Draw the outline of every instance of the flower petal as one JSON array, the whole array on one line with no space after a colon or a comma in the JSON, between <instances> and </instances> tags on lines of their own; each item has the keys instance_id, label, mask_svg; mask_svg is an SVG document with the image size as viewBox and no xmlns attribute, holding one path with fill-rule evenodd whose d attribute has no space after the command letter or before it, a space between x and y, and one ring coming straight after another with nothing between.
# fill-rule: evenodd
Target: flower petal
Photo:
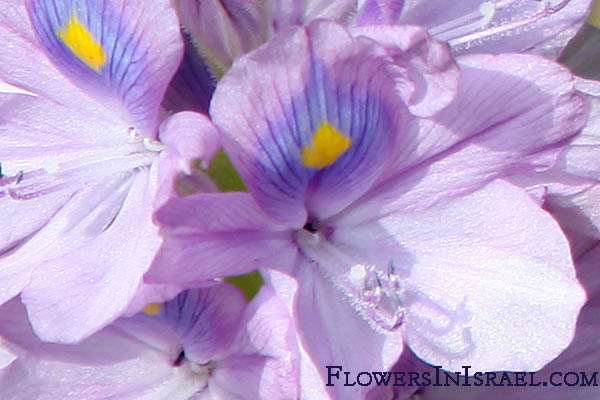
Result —
<instances>
[{"instance_id":1,"label":"flower petal","mask_svg":"<svg viewBox=\"0 0 600 400\"><path fill-rule=\"evenodd\" d=\"M392 25L396 23L403 9L404 4L404 0L363 0L357 13L353 20L353 23L359 26L364 25L385 25L387 24Z\"/></svg>"},{"instance_id":2,"label":"flower petal","mask_svg":"<svg viewBox=\"0 0 600 400\"><path fill-rule=\"evenodd\" d=\"M217 361L210 385L210 393L219 393L223 399L231 398L250 399L297 399L299 390L297 373L293 322L283 303L268 286L263 286L244 311L240 326L246 328L239 331L231 350L230 355Z\"/></svg>"},{"instance_id":3,"label":"flower petal","mask_svg":"<svg viewBox=\"0 0 600 400\"><path fill-rule=\"evenodd\" d=\"M19 357L9 366L0 371L0 385L3 397L16 400L38 399L43 400L61 399L70 397L95 399L106 398L157 400L167 398L181 400L187 399L197 391L197 384L186 371L172 367L171 360L164 355L136 340L115 327L109 327L76 345L60 345L41 342L33 333L28 323L24 308L16 299L0 307L0 334L12 347Z\"/></svg>"},{"instance_id":4,"label":"flower petal","mask_svg":"<svg viewBox=\"0 0 600 400\"><path fill-rule=\"evenodd\" d=\"M459 3L444 1L433 2L421 1L406 3L398 22L422 25L426 27L435 38L448 42L456 53L468 52L473 53L483 52L490 53L515 52L531 51L551 57L556 57L569 40L577 31L584 21L592 2L588 0L545 0L541 1L495 0L488 1L476 0L466 0Z\"/></svg>"},{"instance_id":5,"label":"flower petal","mask_svg":"<svg viewBox=\"0 0 600 400\"><path fill-rule=\"evenodd\" d=\"M595 81L589 81L578 79L575 86L584 94L590 108L588 121L582 132L570 143L563 150L555 165L549 170L542 173L529 173L513 178L518 184L531 190L535 188L542 188L545 192L545 207L558 219L562 226L594 238L600 238L600 172L600 164L597 159L600 151L600 84Z\"/></svg>"},{"instance_id":6,"label":"flower petal","mask_svg":"<svg viewBox=\"0 0 600 400\"><path fill-rule=\"evenodd\" d=\"M355 28L350 31L355 36L366 36L376 41L387 49L395 64L404 70L405 76L396 80L396 85L412 114L423 117L431 116L449 104L455 96L459 80L459 71L451 54L447 44L432 39L422 27L416 26L398 26L377 25Z\"/></svg>"},{"instance_id":7,"label":"flower petal","mask_svg":"<svg viewBox=\"0 0 600 400\"><path fill-rule=\"evenodd\" d=\"M477 371L508 370L530 371L539 369L559 354L572 340L577 315L585 299L584 293L576 279L567 242L554 220L537 206L524 191L501 181L495 181L483 189L463 197L439 202L435 207L417 212L398 211L374 223L337 230L335 241L361 243L367 236L377 241L377 235L391 236L414 257L408 277L402 280L401 293L406 313L402 327L408 344L417 355L426 361L450 370L461 370L462 365L470 365Z\"/></svg>"},{"instance_id":8,"label":"flower petal","mask_svg":"<svg viewBox=\"0 0 600 400\"><path fill-rule=\"evenodd\" d=\"M452 103L430 119L421 120L419 135L413 140L419 145L399 154L386 179L382 179L378 187L352 206L354 211L344 210L344 221L350 221L349 213L354 213L358 220L377 213L381 215L398 210L427 209L442 199L466 194L478 189L495 178L550 168L565 141L571 138L584 127L586 115L585 101L574 91L573 79L569 72L558 64L530 55L474 55L460 58L461 76L458 92Z\"/></svg>"},{"instance_id":9,"label":"flower petal","mask_svg":"<svg viewBox=\"0 0 600 400\"><path fill-rule=\"evenodd\" d=\"M290 234L286 232L286 227L275 222L264 213L247 193L231 193L200 194L171 200L155 214L155 220L160 226L164 242L149 273L144 277L147 282L176 283L190 285L194 283L222 277L243 274L262 267L285 268L290 257L294 257L297 251Z\"/></svg>"},{"instance_id":10,"label":"flower petal","mask_svg":"<svg viewBox=\"0 0 600 400\"><path fill-rule=\"evenodd\" d=\"M24 289L22 296L37 334L47 341L72 342L77 341L108 324L118 316L133 297L160 244L157 229L150 217L153 207L153 199L156 189L149 171L143 170L124 182L120 190L110 191L110 196L98 205L96 197L105 194L95 190L79 201L73 202L41 232L28 245L36 247L40 256L28 287ZM81 221L73 220L79 216ZM156 168L151 172L156 175Z\"/></svg>"},{"instance_id":11,"label":"flower petal","mask_svg":"<svg viewBox=\"0 0 600 400\"><path fill-rule=\"evenodd\" d=\"M433 387L425 388L420 395L423 400L444 400L451 397L469 400L475 400L483 398L494 400L502 400L508 398L516 400L527 400L533 397L551 400L562 400L566 398L577 400L594 400L597 395L597 367L600 356L600 344L597 332L600 327L600 312L598 300L600 293L600 276L597 272L600 253L600 246L596 246L577 260L577 266L578 276L588 293L589 300L582 310L578 319L575 338L568 348L555 359L535 374L534 382L537 386L524 387L523 382L532 382L529 375L524 381L522 375L519 382L516 374L511 373L507 376L514 387ZM471 385L475 382L471 378ZM588 378L590 383L586 384Z\"/></svg>"},{"instance_id":12,"label":"flower petal","mask_svg":"<svg viewBox=\"0 0 600 400\"><path fill-rule=\"evenodd\" d=\"M334 398L363 398L369 387L356 384L356 376L361 371L386 371L392 367L402 352L402 338L399 332L383 334L374 330L369 323L359 316L348 300L344 298L341 292L333 286L331 282L323 277L314 263L305 259L296 266L296 276L300 283L296 301L296 320L298 332L303 343L324 381L328 382L328 366L340 366L341 369L332 368L333 373L338 372L339 379L331 378L332 385L326 388ZM344 385L344 371L351 373L350 384L355 383L349 387Z\"/></svg>"},{"instance_id":13,"label":"flower petal","mask_svg":"<svg viewBox=\"0 0 600 400\"><path fill-rule=\"evenodd\" d=\"M217 78L221 77L230 66L233 60L261 44L266 38L266 18L264 6L261 1L251 0L227 0L223 1L213 0L177 0L177 11L182 24L192 36L197 47L200 52L208 62Z\"/></svg>"},{"instance_id":14,"label":"flower petal","mask_svg":"<svg viewBox=\"0 0 600 400\"><path fill-rule=\"evenodd\" d=\"M230 352L230 347L240 326L242 316L246 303L244 296L237 288L228 284L221 284L209 288L192 290L187 290L161 306L161 315L180 337L186 358L195 363L204 364Z\"/></svg>"},{"instance_id":15,"label":"flower petal","mask_svg":"<svg viewBox=\"0 0 600 400\"><path fill-rule=\"evenodd\" d=\"M209 163L220 147L220 136L216 129L210 120L202 114L190 111L184 111L172 115L161 124L159 136L160 141L170 147L170 156L177 158L180 162L184 162L184 170L189 171L192 167L192 163L197 160L202 160L203 167L208 167Z\"/></svg>"},{"instance_id":16,"label":"flower petal","mask_svg":"<svg viewBox=\"0 0 600 400\"><path fill-rule=\"evenodd\" d=\"M284 32L259 49L239 59L219 84L212 101L210 113L215 123L224 132L224 147L259 205L276 218L299 227L305 225L307 214L319 220L338 211L364 193L382 170L395 147L404 145L396 136L398 120L410 118L390 83L395 78L393 66L384 51L370 40L354 40L340 25L319 20L308 27Z\"/></svg>"},{"instance_id":17,"label":"flower petal","mask_svg":"<svg viewBox=\"0 0 600 400\"><path fill-rule=\"evenodd\" d=\"M146 136L153 138L158 121L158 110L168 83L178 67L183 51L183 46L175 13L168 1L161 1L148 8L145 4L122 1L94 0L28 0L27 5L33 26L41 43L54 63L58 65L71 80L105 98L117 97L131 117L131 123Z\"/></svg>"}]
</instances>

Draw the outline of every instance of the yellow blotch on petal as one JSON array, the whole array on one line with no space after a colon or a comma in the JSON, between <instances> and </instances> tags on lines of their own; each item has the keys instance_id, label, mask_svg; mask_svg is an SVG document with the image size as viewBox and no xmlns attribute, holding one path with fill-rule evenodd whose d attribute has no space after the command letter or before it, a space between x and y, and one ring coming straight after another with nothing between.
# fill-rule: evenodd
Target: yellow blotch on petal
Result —
<instances>
[{"instance_id":1,"label":"yellow blotch on petal","mask_svg":"<svg viewBox=\"0 0 600 400\"><path fill-rule=\"evenodd\" d=\"M67 23L65 27L57 32L58 36L66 46L70 49L73 54L94 71L98 72L102 66L106 63L104 52L100 44L96 42L92 36L80 22L74 13Z\"/></svg>"},{"instance_id":2,"label":"yellow blotch on petal","mask_svg":"<svg viewBox=\"0 0 600 400\"><path fill-rule=\"evenodd\" d=\"M313 136L311 147L305 146L301 148L301 158L302 164L306 167L321 169L333 164L350 146L353 141L326 122L323 122L315 132Z\"/></svg>"},{"instance_id":3,"label":"yellow blotch on petal","mask_svg":"<svg viewBox=\"0 0 600 400\"><path fill-rule=\"evenodd\" d=\"M142 312L147 315L152 316L158 314L161 309L161 305L159 304L153 303L146 306L146 307L142 309Z\"/></svg>"}]
</instances>

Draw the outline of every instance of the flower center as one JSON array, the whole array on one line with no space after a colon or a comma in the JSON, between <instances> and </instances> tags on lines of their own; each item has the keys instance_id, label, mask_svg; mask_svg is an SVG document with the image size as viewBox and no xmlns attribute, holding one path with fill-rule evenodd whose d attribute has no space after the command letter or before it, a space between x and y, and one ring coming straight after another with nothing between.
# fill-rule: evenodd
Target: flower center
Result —
<instances>
[{"instance_id":1,"label":"flower center","mask_svg":"<svg viewBox=\"0 0 600 400\"><path fill-rule=\"evenodd\" d=\"M398 274L392 260L387 266L374 265L364 261L357 255L332 241L333 233L333 228L321 226L318 222L308 221L295 235L296 242L303 254L317 265L319 273L332 283L335 288L341 292L358 314L368 322L372 328L380 332L387 332L395 330L401 326L405 310L403 298L404 294L404 278Z\"/></svg>"}]
</instances>

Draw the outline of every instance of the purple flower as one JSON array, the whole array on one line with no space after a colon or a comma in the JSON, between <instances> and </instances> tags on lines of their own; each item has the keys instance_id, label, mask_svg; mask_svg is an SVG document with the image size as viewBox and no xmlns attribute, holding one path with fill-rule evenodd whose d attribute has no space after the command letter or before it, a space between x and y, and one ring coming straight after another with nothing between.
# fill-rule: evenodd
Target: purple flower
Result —
<instances>
[{"instance_id":1,"label":"purple flower","mask_svg":"<svg viewBox=\"0 0 600 400\"><path fill-rule=\"evenodd\" d=\"M407 24L424 26L435 39L447 42L456 54L479 52L499 53L504 52L532 52L555 58L582 25L591 6L591 0L553 0L531 1L509 0L465 0L457 4L453 1L355 0L270 0L266 1L212 0L179 0L176 5L182 23L194 38L198 50L205 57L218 78L230 67L233 60L261 45L276 33L295 25L308 24L313 20L326 19L352 26Z\"/></svg>"},{"instance_id":2,"label":"purple flower","mask_svg":"<svg viewBox=\"0 0 600 400\"><path fill-rule=\"evenodd\" d=\"M81 398L94 399L183 399L297 399L296 355L289 339L293 337L291 320L282 302L266 287L247 305L241 292L231 286L222 284L207 289L186 291L166 303L149 307L146 312L127 319L120 319L76 345L49 344L41 342L31 330L23 307L16 299L0 307L0 334L3 339L2 347L16 358L0 372L0 382L3 398L12 400Z\"/></svg>"},{"instance_id":3,"label":"purple flower","mask_svg":"<svg viewBox=\"0 0 600 400\"><path fill-rule=\"evenodd\" d=\"M0 180L0 204L2 208L0 245L0 304L20 293L36 332L45 340L77 341L104 326L124 312L136 312L149 301L161 301L176 294L180 287L145 285L142 280L161 242L151 218L152 211L171 195L175 176L188 168L192 157L210 157L218 144L217 135L205 117L190 113L179 114L161 123L160 104L164 92L180 61L183 48L175 13L167 1L158 1L150 8L141 3L101 0L32 0L25 2L13 0L4 3L0 13L0 34L5 50L0 53L0 79L2 83L0 129L2 176Z\"/></svg>"},{"instance_id":4,"label":"purple flower","mask_svg":"<svg viewBox=\"0 0 600 400\"><path fill-rule=\"evenodd\" d=\"M262 47L237 60L218 84L209 113L222 133L225 148L251 193L216 193L171 200L155 214L165 240L147 281L182 284L264 268L265 275L295 315L307 377L325 377L327 365L342 365L349 370L387 371L396 361L405 343L425 361L451 369L467 364L480 369L538 370L568 345L585 296L576 279L566 240L554 220L523 190L497 178L523 171L550 167L562 143L580 130L585 121L585 105L574 89L571 75L558 64L530 55L471 55L452 60L448 48L409 27L346 30L343 26L322 20L303 28L282 32ZM328 389L342 398L359 397L364 389L336 387ZM418 109L419 99L437 96L447 99L433 107ZM447 87L434 78L447 73ZM286 273L268 272L269 267Z\"/></svg>"}]
</instances>

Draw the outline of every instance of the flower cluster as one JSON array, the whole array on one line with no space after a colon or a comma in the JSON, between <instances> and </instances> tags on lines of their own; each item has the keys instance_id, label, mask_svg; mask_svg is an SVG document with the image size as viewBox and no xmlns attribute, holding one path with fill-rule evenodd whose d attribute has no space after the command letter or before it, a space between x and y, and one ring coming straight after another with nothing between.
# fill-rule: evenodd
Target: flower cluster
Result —
<instances>
[{"instance_id":1,"label":"flower cluster","mask_svg":"<svg viewBox=\"0 0 600 400\"><path fill-rule=\"evenodd\" d=\"M584 22L591 0L467 0L462 2L382 0L153 0L5 0L0 12L0 276L0 397L10 399L361 399L504 397L506 393L375 382L372 377L444 370L532 372L574 368L592 371L600 358L593 344L598 323L597 242L600 238L598 138L600 123L600 84L580 78L554 60ZM581 398L594 398L590 390L581 390ZM511 399L530 394L514 390Z\"/></svg>"}]
</instances>

